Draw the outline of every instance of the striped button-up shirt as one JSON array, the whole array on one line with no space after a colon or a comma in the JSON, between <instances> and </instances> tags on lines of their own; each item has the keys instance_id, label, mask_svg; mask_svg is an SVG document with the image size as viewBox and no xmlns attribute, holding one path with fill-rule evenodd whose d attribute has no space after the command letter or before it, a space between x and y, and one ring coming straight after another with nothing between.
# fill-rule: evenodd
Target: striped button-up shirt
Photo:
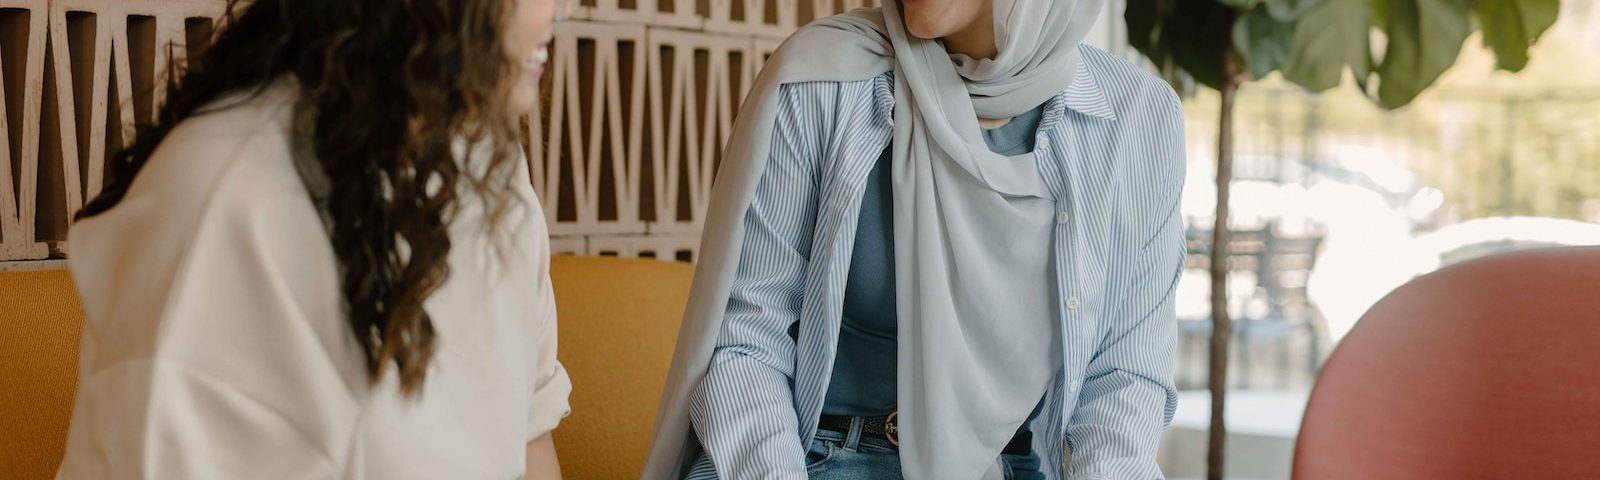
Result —
<instances>
[{"instance_id":1,"label":"striped button-up shirt","mask_svg":"<svg viewBox=\"0 0 1600 480\"><path fill-rule=\"evenodd\" d=\"M1176 331L1172 298L1185 256L1178 204L1185 172L1182 110L1167 83L1108 53L1084 45L1080 65L1071 85L1047 101L1034 145L1042 176L1057 203L1052 258L1039 259L1053 264L1063 349L1061 369L1031 426L1046 475L1052 479L1161 479L1155 460L1158 441L1177 404L1171 378ZM745 219L743 250L710 369L691 397L690 415L696 434L721 478L805 478L804 452L815 432L830 376L839 323L852 246L867 174L892 139L894 99L892 72L852 82L807 82L782 85L770 158ZM1063 469L1064 455L1071 450L1071 464Z\"/></svg>"}]
</instances>

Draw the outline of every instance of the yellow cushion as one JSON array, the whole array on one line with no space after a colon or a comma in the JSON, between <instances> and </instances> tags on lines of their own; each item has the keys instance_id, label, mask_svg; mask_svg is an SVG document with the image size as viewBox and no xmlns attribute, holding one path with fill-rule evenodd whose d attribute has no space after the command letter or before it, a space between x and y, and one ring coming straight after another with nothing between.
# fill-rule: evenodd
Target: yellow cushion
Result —
<instances>
[{"instance_id":1,"label":"yellow cushion","mask_svg":"<svg viewBox=\"0 0 1600 480\"><path fill-rule=\"evenodd\" d=\"M70 275L64 270L33 272L0 272L0 391L0 480L35 480L52 478L62 456L75 392L79 338L83 316Z\"/></svg>"},{"instance_id":2,"label":"yellow cushion","mask_svg":"<svg viewBox=\"0 0 1600 480\"><path fill-rule=\"evenodd\" d=\"M686 263L592 257L555 257L551 271L557 302L559 325L559 357L573 381L572 414L555 430L554 437L564 476L573 479L638 479L642 468L658 404L692 278L693 267Z\"/></svg>"},{"instance_id":3,"label":"yellow cushion","mask_svg":"<svg viewBox=\"0 0 1600 480\"><path fill-rule=\"evenodd\" d=\"M657 406L692 277L692 267L686 263L589 257L558 257L552 260L552 273L559 314L560 357L574 382L573 413L554 434L565 477L576 479L637 479L642 467ZM38 480L52 478L63 452L75 389L78 349L83 313L67 271L38 272L0 272L0 388L0 466L0 480Z\"/></svg>"}]
</instances>

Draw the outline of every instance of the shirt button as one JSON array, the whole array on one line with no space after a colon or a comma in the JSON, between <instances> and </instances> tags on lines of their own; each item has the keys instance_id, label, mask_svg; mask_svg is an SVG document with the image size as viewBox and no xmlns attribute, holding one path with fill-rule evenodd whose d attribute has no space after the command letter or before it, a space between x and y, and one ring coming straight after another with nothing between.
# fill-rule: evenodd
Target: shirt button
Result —
<instances>
[{"instance_id":1,"label":"shirt button","mask_svg":"<svg viewBox=\"0 0 1600 480\"><path fill-rule=\"evenodd\" d=\"M1065 224L1069 222L1070 218L1070 214L1066 212L1059 212L1056 218L1057 224Z\"/></svg>"},{"instance_id":2,"label":"shirt button","mask_svg":"<svg viewBox=\"0 0 1600 480\"><path fill-rule=\"evenodd\" d=\"M1070 393L1076 394L1080 390L1081 382L1075 380L1070 383L1069 388Z\"/></svg>"},{"instance_id":3,"label":"shirt button","mask_svg":"<svg viewBox=\"0 0 1600 480\"><path fill-rule=\"evenodd\" d=\"M1067 299L1066 304L1067 307L1072 310L1076 310L1080 305L1080 300L1076 297L1071 297Z\"/></svg>"}]
</instances>

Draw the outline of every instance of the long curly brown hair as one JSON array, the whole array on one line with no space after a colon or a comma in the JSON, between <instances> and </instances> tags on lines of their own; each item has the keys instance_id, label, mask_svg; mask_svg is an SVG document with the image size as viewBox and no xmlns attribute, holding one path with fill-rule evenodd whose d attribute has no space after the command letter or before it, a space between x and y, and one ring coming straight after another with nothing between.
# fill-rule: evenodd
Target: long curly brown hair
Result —
<instances>
[{"instance_id":1,"label":"long curly brown hair","mask_svg":"<svg viewBox=\"0 0 1600 480\"><path fill-rule=\"evenodd\" d=\"M424 302L448 277L449 225L458 204L458 183L463 182L486 200L491 232L512 198L509 172L519 146L518 119L504 108L515 66L504 51L501 34L509 7L507 0L255 0L244 5L232 0L212 45L185 66L175 66L170 92L155 124L142 126L133 144L110 159L104 191L77 214L79 220L103 213L117 205L159 144L184 119L226 106L207 106L237 91L258 94L277 79L293 79L300 88L292 134L330 183L326 203L331 244L338 261L349 325L366 354L369 381L377 382L391 363L397 368L401 392L410 396L419 390L438 340ZM485 171L462 167L452 146L473 145L490 152Z\"/></svg>"}]
</instances>

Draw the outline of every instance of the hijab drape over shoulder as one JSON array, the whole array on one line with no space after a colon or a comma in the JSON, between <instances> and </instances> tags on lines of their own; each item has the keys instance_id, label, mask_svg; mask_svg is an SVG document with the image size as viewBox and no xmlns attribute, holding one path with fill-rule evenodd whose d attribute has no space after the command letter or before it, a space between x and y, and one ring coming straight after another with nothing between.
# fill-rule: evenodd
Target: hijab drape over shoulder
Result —
<instances>
[{"instance_id":1,"label":"hijab drape over shoulder","mask_svg":"<svg viewBox=\"0 0 1600 480\"><path fill-rule=\"evenodd\" d=\"M1035 108L1070 85L1078 64L1078 47L1098 16L1104 0L994 0L995 33L999 54L990 60L949 54L940 41L916 38L905 30L898 2L891 0L881 9L864 9L818 20L798 31L771 57L742 106L707 215L695 280L657 422L654 443L644 478L671 478L690 452L689 396L708 369L737 270L743 232L742 220L765 168L778 109L778 86L793 82L863 80L892 69L896 74L892 164L899 343L898 360L901 461L906 478L981 478L1045 392L1060 365L1059 335L1047 275L1052 200L1032 156L1005 157L987 149L977 118L1007 118Z\"/></svg>"}]
</instances>

